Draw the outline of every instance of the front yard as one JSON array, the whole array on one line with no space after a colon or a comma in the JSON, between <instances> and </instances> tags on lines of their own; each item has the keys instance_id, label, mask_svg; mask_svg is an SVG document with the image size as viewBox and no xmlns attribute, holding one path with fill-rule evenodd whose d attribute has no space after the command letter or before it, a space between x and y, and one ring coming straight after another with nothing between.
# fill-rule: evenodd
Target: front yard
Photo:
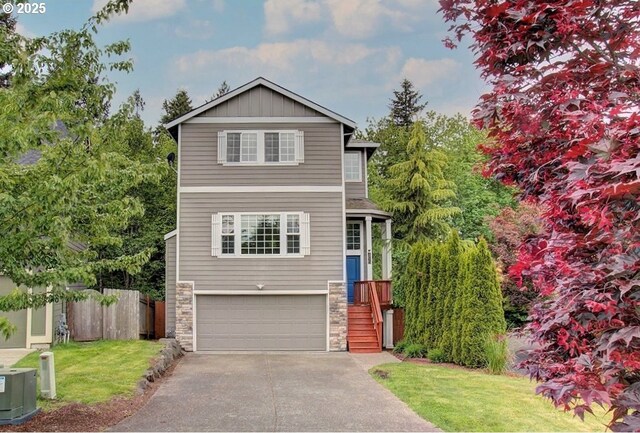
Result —
<instances>
[{"instance_id":1,"label":"front yard","mask_svg":"<svg viewBox=\"0 0 640 433\"><path fill-rule=\"evenodd\" d=\"M554 408L551 402L534 394L535 384L524 377L490 375L481 371L476 371L460 368L428 364L420 365L404 362L397 364L385 364L374 368L370 371L373 377L411 407L420 416L446 431L568 431L601 432L605 430L606 417L603 409L598 412L599 417L587 414L584 422L570 414Z\"/></svg>"},{"instance_id":2,"label":"front yard","mask_svg":"<svg viewBox=\"0 0 640 433\"><path fill-rule=\"evenodd\" d=\"M56 377L57 395L57 401L39 400L39 404L45 411L69 403L75 402L89 404L104 402L112 398L121 396L125 397L133 395L137 383L150 365L150 361L159 351L164 346L160 343L142 340L130 341L100 341L89 343L70 343L53 347ZM15 364L15 367L27 368L39 368L39 352L33 352Z\"/></svg>"}]
</instances>

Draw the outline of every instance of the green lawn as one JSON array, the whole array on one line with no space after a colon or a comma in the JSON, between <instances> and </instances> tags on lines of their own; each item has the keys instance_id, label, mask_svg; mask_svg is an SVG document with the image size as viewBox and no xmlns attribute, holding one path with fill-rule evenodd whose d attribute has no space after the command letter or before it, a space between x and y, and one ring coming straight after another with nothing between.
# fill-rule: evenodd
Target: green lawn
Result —
<instances>
[{"instance_id":1,"label":"green lawn","mask_svg":"<svg viewBox=\"0 0 640 433\"><path fill-rule=\"evenodd\" d=\"M374 378L389 389L422 417L445 431L577 431L601 432L605 430L604 425L606 418L604 409L598 411L599 419L587 413L584 422L570 413L565 413L554 408L551 402L534 393L535 383L530 382L528 378L508 376L497 376L478 371L433 365L419 365L410 363L383 364L370 370ZM380 378L376 370L388 371L388 378Z\"/></svg>"},{"instance_id":2,"label":"green lawn","mask_svg":"<svg viewBox=\"0 0 640 433\"><path fill-rule=\"evenodd\" d=\"M63 403L75 402L88 403L96 403L106 401L115 396L125 396L132 395L141 376L150 365L150 361L159 351L163 347L161 343L141 340L129 341L100 341L88 343L71 343L63 345L58 345L53 348L56 375L57 403L41 402L45 410L56 407ZM14 367L26 367L39 368L39 352L34 352L19 361Z\"/></svg>"}]
</instances>

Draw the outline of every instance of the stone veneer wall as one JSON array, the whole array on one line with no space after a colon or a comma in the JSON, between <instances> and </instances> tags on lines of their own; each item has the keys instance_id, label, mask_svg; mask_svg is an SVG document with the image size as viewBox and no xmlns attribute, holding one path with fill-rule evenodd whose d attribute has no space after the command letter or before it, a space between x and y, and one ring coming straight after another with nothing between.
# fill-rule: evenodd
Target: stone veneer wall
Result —
<instances>
[{"instance_id":1,"label":"stone veneer wall","mask_svg":"<svg viewBox=\"0 0 640 433\"><path fill-rule=\"evenodd\" d=\"M175 333L176 339L185 351L193 351L193 282L178 282L176 285L176 326Z\"/></svg>"},{"instance_id":2,"label":"stone veneer wall","mask_svg":"<svg viewBox=\"0 0 640 433\"><path fill-rule=\"evenodd\" d=\"M341 281L329 282L329 302L330 338L329 351L345 351L347 347L347 296L345 283Z\"/></svg>"}]
</instances>

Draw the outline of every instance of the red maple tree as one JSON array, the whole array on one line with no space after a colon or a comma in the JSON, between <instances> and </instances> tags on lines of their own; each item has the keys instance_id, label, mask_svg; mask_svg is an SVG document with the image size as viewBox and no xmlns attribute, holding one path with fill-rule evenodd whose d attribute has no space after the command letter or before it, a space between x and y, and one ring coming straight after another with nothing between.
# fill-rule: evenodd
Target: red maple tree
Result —
<instances>
[{"instance_id":1,"label":"red maple tree","mask_svg":"<svg viewBox=\"0 0 640 433\"><path fill-rule=\"evenodd\" d=\"M538 391L566 409L572 409L582 417L594 402L612 408L612 430L640 430L640 5L639 0L440 0L441 10L455 37L445 41L451 48L469 35L481 76L493 86L491 91L482 96L473 116L477 125L486 128L496 143L484 149L492 156L486 172L521 188L525 197L539 201L545 206L544 233L521 246L518 262L511 269L512 275L531 277L541 296L531 312L530 331L542 348L531 354L526 364L532 377L540 381Z\"/></svg>"}]
</instances>

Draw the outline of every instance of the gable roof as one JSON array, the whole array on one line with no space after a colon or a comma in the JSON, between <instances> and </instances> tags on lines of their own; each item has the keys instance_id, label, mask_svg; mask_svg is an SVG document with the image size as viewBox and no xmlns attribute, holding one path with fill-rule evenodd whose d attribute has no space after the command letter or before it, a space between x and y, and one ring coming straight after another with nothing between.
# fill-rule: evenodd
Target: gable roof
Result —
<instances>
[{"instance_id":1,"label":"gable roof","mask_svg":"<svg viewBox=\"0 0 640 433\"><path fill-rule=\"evenodd\" d=\"M328 117L355 129L357 124L354 121L309 100L276 84L262 77L259 77L254 80L239 87L217 98L194 109L180 117L164 125L166 129L170 131L178 125L246 91L258 86L263 86L268 88L321 113Z\"/></svg>"}]
</instances>

